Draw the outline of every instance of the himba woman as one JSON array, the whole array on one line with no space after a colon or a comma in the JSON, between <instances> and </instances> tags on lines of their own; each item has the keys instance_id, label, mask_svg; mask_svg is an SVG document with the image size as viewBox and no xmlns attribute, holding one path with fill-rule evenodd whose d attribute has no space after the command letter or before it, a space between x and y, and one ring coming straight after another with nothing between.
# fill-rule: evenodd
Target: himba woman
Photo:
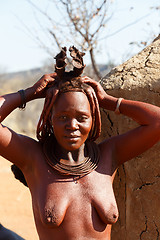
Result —
<instances>
[{"instance_id":1,"label":"himba woman","mask_svg":"<svg viewBox=\"0 0 160 240\"><path fill-rule=\"evenodd\" d=\"M81 77L84 66L83 61L83 54L74 47L69 48L73 61L73 70L69 72L65 71L66 48L63 48L61 52L56 56L56 69L54 73L45 75L31 87L11 94L5 95L0 97L0 118L1 122L17 107L24 108L27 102L40 98L45 98L44 107L37 128L37 135L38 141L26 136L15 133L14 131L0 124L0 154L14 164L12 168L17 178L17 169L15 165L23 172L25 184L29 187L31 194L35 221L38 234L40 240L87 240L91 239L110 240L111 236L111 226L118 220L118 211L112 185L115 175L117 169L120 165L150 148L160 139L160 108L146 103L118 98L108 95L103 89L99 83L87 77ZM105 140L97 145L94 141L99 137L101 125L99 106L107 110L115 111L115 114L122 114L135 120L140 126L122 135L115 136Z\"/></svg>"}]
</instances>

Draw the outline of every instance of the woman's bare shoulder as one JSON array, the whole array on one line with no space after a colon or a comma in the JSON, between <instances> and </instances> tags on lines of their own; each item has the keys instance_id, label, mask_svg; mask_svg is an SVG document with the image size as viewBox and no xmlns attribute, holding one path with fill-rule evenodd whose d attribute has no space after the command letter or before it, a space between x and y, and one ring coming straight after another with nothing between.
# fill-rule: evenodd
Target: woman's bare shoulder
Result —
<instances>
[{"instance_id":1,"label":"woman's bare shoulder","mask_svg":"<svg viewBox=\"0 0 160 240\"><path fill-rule=\"evenodd\" d=\"M2 130L1 128L0 147L0 155L4 157L6 159L20 167L23 167L26 162L28 162L31 157L30 156L32 155L39 150L40 150L40 144L36 139L32 138L32 137L17 133L11 129L1 125Z\"/></svg>"}]
</instances>

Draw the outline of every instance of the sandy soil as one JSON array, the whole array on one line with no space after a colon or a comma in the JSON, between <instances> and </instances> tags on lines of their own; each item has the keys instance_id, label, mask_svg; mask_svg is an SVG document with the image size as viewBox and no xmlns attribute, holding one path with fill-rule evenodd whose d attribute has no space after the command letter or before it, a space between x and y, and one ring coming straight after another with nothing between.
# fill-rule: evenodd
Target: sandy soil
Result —
<instances>
[{"instance_id":1,"label":"sandy soil","mask_svg":"<svg viewBox=\"0 0 160 240\"><path fill-rule=\"evenodd\" d=\"M30 193L27 187L26 187L17 180L14 177L10 169L10 165L12 165L7 161L0 157L0 183L1 181L0 188L0 222L4 227L8 228L13 231L14 231L26 240L38 240L38 236L36 232L33 216L32 212L31 201Z\"/></svg>"}]
</instances>

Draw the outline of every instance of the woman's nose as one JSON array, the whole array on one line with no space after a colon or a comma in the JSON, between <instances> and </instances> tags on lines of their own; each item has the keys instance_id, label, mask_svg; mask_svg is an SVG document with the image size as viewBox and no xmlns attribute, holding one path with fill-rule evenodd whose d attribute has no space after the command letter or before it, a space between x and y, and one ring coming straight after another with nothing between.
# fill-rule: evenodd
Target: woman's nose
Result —
<instances>
[{"instance_id":1,"label":"woman's nose","mask_svg":"<svg viewBox=\"0 0 160 240\"><path fill-rule=\"evenodd\" d=\"M76 119L71 119L67 122L66 127L67 129L74 130L78 129L78 123Z\"/></svg>"}]
</instances>

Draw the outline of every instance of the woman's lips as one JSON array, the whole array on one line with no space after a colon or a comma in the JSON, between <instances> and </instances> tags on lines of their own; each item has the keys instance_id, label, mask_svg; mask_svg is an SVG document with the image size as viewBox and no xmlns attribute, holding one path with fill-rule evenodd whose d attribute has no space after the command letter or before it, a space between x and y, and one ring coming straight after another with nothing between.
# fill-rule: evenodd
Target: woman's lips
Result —
<instances>
[{"instance_id":1,"label":"woman's lips","mask_svg":"<svg viewBox=\"0 0 160 240\"><path fill-rule=\"evenodd\" d=\"M65 139L72 140L77 140L81 137L77 135L67 135L66 137L65 135Z\"/></svg>"},{"instance_id":2,"label":"woman's lips","mask_svg":"<svg viewBox=\"0 0 160 240\"><path fill-rule=\"evenodd\" d=\"M79 138L79 136L65 136L65 138Z\"/></svg>"}]
</instances>

